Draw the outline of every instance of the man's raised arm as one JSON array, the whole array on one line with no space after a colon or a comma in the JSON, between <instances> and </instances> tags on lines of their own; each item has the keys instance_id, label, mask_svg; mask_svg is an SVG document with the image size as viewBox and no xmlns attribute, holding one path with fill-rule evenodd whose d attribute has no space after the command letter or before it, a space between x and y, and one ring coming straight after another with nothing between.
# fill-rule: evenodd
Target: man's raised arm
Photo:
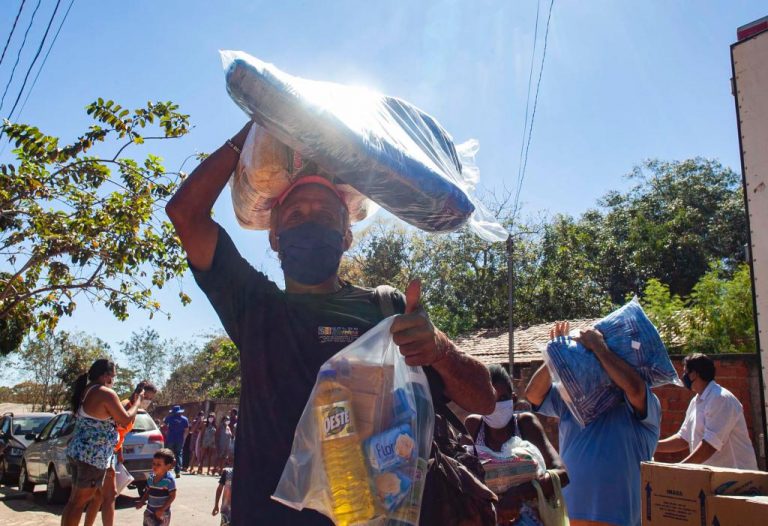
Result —
<instances>
[{"instance_id":1,"label":"man's raised arm","mask_svg":"<svg viewBox=\"0 0 768 526\"><path fill-rule=\"evenodd\" d=\"M218 238L218 227L211 217L211 210L216 200L226 185L239 160L239 153L235 149L242 149L246 137L252 123L250 121L230 140L231 144L224 144L204 160L199 165L182 184L166 206L166 211L173 225L191 264L197 270L208 271L211 267Z\"/></svg>"},{"instance_id":2,"label":"man's raised arm","mask_svg":"<svg viewBox=\"0 0 768 526\"><path fill-rule=\"evenodd\" d=\"M396 317L392 326L393 341L398 345L407 365L414 366L431 366L440 376L444 383L446 396L469 413L490 414L495 409L495 394L487 368L480 362L457 349L447 336L433 325L421 304L421 284L419 280L413 280L408 286L406 293L406 304L405 313Z\"/></svg>"}]
</instances>

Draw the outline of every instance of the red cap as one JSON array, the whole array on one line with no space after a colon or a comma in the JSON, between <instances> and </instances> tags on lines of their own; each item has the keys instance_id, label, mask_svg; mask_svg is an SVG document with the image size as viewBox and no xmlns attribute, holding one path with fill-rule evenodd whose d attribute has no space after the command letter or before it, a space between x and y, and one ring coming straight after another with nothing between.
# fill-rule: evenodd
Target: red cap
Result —
<instances>
[{"instance_id":1,"label":"red cap","mask_svg":"<svg viewBox=\"0 0 768 526\"><path fill-rule=\"evenodd\" d=\"M273 206L281 205L292 191L301 186L309 184L318 184L331 190L346 207L346 201L343 195L335 185L325 177L318 175L308 175L310 176L305 176L298 179L294 182L279 196L277 198Z\"/></svg>"}]
</instances>

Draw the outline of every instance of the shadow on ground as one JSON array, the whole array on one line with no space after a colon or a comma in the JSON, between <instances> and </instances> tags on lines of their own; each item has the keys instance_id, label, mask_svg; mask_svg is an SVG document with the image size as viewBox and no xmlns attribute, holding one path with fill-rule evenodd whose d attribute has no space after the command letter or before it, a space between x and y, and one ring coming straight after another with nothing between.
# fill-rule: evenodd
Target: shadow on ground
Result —
<instances>
[{"instance_id":1,"label":"shadow on ground","mask_svg":"<svg viewBox=\"0 0 768 526\"><path fill-rule=\"evenodd\" d=\"M11 510L20 512L27 511L38 511L50 513L52 515L60 516L64 508L64 504L48 504L46 501L46 494L44 489L37 490L33 493L20 492L17 488L9 486L3 485L0 488L0 500ZM134 508L138 497L121 494L117 499L116 504L116 509ZM37 488L42 488L42 486L37 486Z\"/></svg>"}]
</instances>

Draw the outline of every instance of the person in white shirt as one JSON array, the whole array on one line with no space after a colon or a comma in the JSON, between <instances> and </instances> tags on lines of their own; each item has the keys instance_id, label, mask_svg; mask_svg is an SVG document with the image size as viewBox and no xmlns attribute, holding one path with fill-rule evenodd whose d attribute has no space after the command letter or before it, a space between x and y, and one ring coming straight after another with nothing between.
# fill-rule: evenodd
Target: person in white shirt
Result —
<instances>
[{"instance_id":1,"label":"person in white shirt","mask_svg":"<svg viewBox=\"0 0 768 526\"><path fill-rule=\"evenodd\" d=\"M696 393L687 410L685 419L679 431L674 435L659 441L656 453L676 453L687 450L689 454L681 463L705 464L710 466L754 470L758 469L755 452L749 437L741 403L732 393L715 382L715 364L709 357L700 353L695 353L685 357L683 381L686 387Z\"/></svg>"}]
</instances>

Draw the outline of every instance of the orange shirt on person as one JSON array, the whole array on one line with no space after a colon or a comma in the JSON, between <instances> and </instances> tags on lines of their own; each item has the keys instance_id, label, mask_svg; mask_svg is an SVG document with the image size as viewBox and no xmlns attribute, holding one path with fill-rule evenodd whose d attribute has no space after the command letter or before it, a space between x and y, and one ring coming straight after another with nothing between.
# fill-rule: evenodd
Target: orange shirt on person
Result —
<instances>
[{"instance_id":1,"label":"orange shirt on person","mask_svg":"<svg viewBox=\"0 0 768 526\"><path fill-rule=\"evenodd\" d=\"M116 453L122 448L126 435L133 429L135 421L133 420L125 426L117 426L117 430L119 437L118 441L113 451ZM122 403L124 407L129 406L130 404L130 400L124 400Z\"/></svg>"}]
</instances>

